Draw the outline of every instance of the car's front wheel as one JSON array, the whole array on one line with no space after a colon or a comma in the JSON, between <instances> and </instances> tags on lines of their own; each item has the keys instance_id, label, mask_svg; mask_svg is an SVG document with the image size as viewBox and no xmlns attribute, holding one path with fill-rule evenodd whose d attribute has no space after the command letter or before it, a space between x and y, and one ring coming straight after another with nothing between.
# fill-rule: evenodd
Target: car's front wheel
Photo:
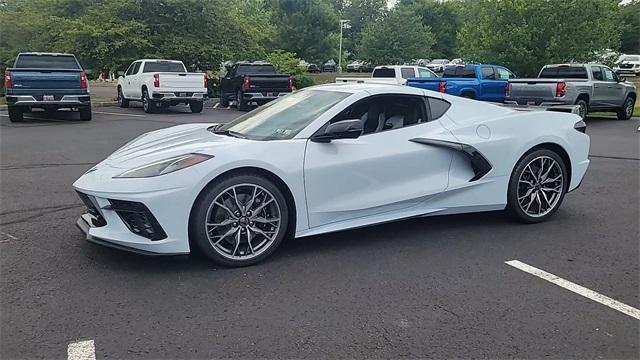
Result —
<instances>
[{"instance_id":1,"label":"car's front wheel","mask_svg":"<svg viewBox=\"0 0 640 360\"><path fill-rule=\"evenodd\" d=\"M622 107L617 112L617 118L620 120L628 120L632 118L634 110L635 104L635 100L632 96L628 96L625 100L625 101Z\"/></svg>"},{"instance_id":2,"label":"car's front wheel","mask_svg":"<svg viewBox=\"0 0 640 360\"><path fill-rule=\"evenodd\" d=\"M507 210L510 215L517 220L527 223L535 223L544 221L558 209L562 202L570 181L564 161L556 152L548 149L539 149L528 154L518 162L511 176L509 184Z\"/></svg>"},{"instance_id":3,"label":"car's front wheel","mask_svg":"<svg viewBox=\"0 0 640 360\"><path fill-rule=\"evenodd\" d=\"M257 263L269 256L281 243L287 231L288 223L288 207L282 191L268 179L254 174L236 174L222 178L206 188L196 201L190 221L190 234L192 242L196 243L205 255L217 263L226 266L245 266Z\"/></svg>"}]
</instances>

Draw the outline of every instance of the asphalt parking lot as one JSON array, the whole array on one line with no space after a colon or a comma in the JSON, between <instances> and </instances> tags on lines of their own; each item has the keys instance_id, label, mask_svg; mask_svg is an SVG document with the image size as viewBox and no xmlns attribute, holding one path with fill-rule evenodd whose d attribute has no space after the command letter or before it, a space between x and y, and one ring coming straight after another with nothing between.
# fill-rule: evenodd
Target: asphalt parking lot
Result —
<instances>
[{"instance_id":1,"label":"asphalt parking lot","mask_svg":"<svg viewBox=\"0 0 640 360\"><path fill-rule=\"evenodd\" d=\"M164 127L191 122L225 122L241 114L235 110L212 109L210 104L202 114L192 114L180 107L163 114L145 114L142 109L96 108L92 122L68 121L78 115L60 114L53 119L36 113L21 124L10 124L5 111L0 112L1 192L0 230L1 358L65 358L70 343L93 340L96 358L383 358L583 358L638 359L640 320L504 263L515 259L636 308L640 308L639 288L640 120L620 121L609 118L590 118L587 130L592 139L591 166L580 189L568 195L556 216L544 224L520 225L497 213L431 217L288 241L268 261L253 267L236 269L218 268L199 256L144 257L89 244L74 224L84 208L71 187L72 182L90 167L139 134Z\"/></svg>"}]
</instances>

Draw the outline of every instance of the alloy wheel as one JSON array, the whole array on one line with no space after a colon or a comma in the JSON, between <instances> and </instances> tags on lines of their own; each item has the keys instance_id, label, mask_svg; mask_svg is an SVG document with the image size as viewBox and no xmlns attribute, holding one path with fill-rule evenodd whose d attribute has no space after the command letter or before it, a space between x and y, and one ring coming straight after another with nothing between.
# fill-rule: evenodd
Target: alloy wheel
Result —
<instances>
[{"instance_id":1,"label":"alloy wheel","mask_svg":"<svg viewBox=\"0 0 640 360\"><path fill-rule=\"evenodd\" d=\"M273 194L261 186L253 184L237 184L229 187L220 193L210 205L207 211L205 228L208 240L215 252L228 259L235 260L247 260L257 257L268 249L274 242L281 226L281 212L279 204Z\"/></svg>"},{"instance_id":2,"label":"alloy wheel","mask_svg":"<svg viewBox=\"0 0 640 360\"><path fill-rule=\"evenodd\" d=\"M519 206L523 212L532 217L542 217L551 212L556 206L561 198L564 187L564 179L562 169L559 163L554 159L548 156L539 156L530 161L523 170L518 180L518 188L517 193Z\"/></svg>"},{"instance_id":3,"label":"alloy wheel","mask_svg":"<svg viewBox=\"0 0 640 360\"><path fill-rule=\"evenodd\" d=\"M628 100L627 101L625 110L627 117L631 117L633 112L634 104L633 100L630 99Z\"/></svg>"}]
</instances>

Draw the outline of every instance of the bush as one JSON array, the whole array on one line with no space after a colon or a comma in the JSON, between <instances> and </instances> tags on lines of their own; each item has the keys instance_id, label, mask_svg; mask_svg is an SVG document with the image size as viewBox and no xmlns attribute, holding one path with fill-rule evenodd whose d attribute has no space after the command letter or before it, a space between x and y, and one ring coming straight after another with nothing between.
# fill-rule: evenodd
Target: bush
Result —
<instances>
[{"instance_id":1,"label":"bush","mask_svg":"<svg viewBox=\"0 0 640 360\"><path fill-rule=\"evenodd\" d=\"M298 75L293 77L293 84L296 89L300 89L311 86L315 85L315 83L314 79L308 76L304 75Z\"/></svg>"},{"instance_id":2,"label":"bush","mask_svg":"<svg viewBox=\"0 0 640 360\"><path fill-rule=\"evenodd\" d=\"M267 59L271 64L275 65L278 71L283 74L289 74L295 76L301 74L304 69L299 68L300 59L296 57L295 53L288 52L281 50L275 50L267 55Z\"/></svg>"}]
</instances>

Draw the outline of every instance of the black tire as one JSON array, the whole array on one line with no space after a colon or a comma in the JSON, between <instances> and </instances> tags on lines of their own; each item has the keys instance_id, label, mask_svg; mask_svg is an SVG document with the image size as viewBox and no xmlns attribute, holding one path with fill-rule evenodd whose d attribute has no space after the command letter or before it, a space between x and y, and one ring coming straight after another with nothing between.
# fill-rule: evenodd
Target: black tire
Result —
<instances>
[{"instance_id":1,"label":"black tire","mask_svg":"<svg viewBox=\"0 0 640 360\"><path fill-rule=\"evenodd\" d=\"M246 100L244 99L242 91L238 91L236 96L237 108L240 111L247 111L248 109L248 105Z\"/></svg>"},{"instance_id":2,"label":"black tire","mask_svg":"<svg viewBox=\"0 0 640 360\"><path fill-rule=\"evenodd\" d=\"M189 103L189 106L192 113L201 113L203 109L204 102L202 101L193 101Z\"/></svg>"},{"instance_id":3,"label":"black tire","mask_svg":"<svg viewBox=\"0 0 640 360\"><path fill-rule=\"evenodd\" d=\"M129 106L129 100L125 99L120 86L117 89L117 98L118 104L120 108L128 108Z\"/></svg>"},{"instance_id":4,"label":"black tire","mask_svg":"<svg viewBox=\"0 0 640 360\"><path fill-rule=\"evenodd\" d=\"M23 109L19 107L8 106L8 113L10 122L23 122L24 120L23 113Z\"/></svg>"},{"instance_id":5,"label":"black tire","mask_svg":"<svg viewBox=\"0 0 640 360\"><path fill-rule=\"evenodd\" d=\"M570 179L563 159L554 151L547 149L539 149L526 154L516 165L511 175L508 187L508 197L506 210L509 215L516 220L525 223L536 223L544 221L554 214L561 205L569 185ZM530 185L521 181L521 177L528 167L534 173L539 172L539 158L545 158L547 162L553 159L558 165L558 171L549 174L541 183L552 178L554 174L562 173L562 183L555 182L536 188L537 185ZM534 206L533 211L537 206L540 211L543 207L543 197L538 194L537 199L538 204L534 203L537 193L544 193L554 204L539 215L533 215L527 212L528 207L526 205ZM553 186L558 188L559 193L553 193L546 191L541 191L543 186L546 188ZM518 200L519 196L522 197L526 196L522 205ZM526 192L533 187L530 198ZM546 205L551 205L548 200ZM532 201L529 203L525 202L528 200ZM527 207L527 209L523 209L522 207ZM520 195L524 192L524 196Z\"/></svg>"},{"instance_id":6,"label":"black tire","mask_svg":"<svg viewBox=\"0 0 640 360\"><path fill-rule=\"evenodd\" d=\"M91 107L89 106L85 107L81 107L79 110L79 114L80 120L85 121L90 121L92 118L92 114Z\"/></svg>"},{"instance_id":7,"label":"black tire","mask_svg":"<svg viewBox=\"0 0 640 360\"><path fill-rule=\"evenodd\" d=\"M580 107L578 116L579 115L583 120L587 117L588 111L589 110L587 100L583 98L579 98L578 100L577 98L575 105L577 105Z\"/></svg>"},{"instance_id":8,"label":"black tire","mask_svg":"<svg viewBox=\"0 0 640 360\"><path fill-rule=\"evenodd\" d=\"M628 120L632 118L634 110L635 102L635 98L631 97L633 96L628 96L623 104L622 108L620 108L617 112L617 118L620 120Z\"/></svg>"},{"instance_id":9,"label":"black tire","mask_svg":"<svg viewBox=\"0 0 640 360\"><path fill-rule=\"evenodd\" d=\"M475 99L475 95L472 93L470 92L466 92L461 94L461 97L469 99Z\"/></svg>"},{"instance_id":10,"label":"black tire","mask_svg":"<svg viewBox=\"0 0 640 360\"><path fill-rule=\"evenodd\" d=\"M190 239L208 258L221 265L233 267L249 266L262 261L275 251L287 234L289 210L284 196L281 190L269 180L261 176L250 173L240 173L223 177L206 187L198 197L193 207L189 227ZM217 226L211 228L206 223L230 221L234 220L227 211L214 207L214 201L223 202L231 212L237 211L238 207L234 200L230 198L231 193L227 190L234 186L238 186L236 194L244 197L239 206L251 204L250 209L260 208L259 193L254 202L250 202L248 195L251 191L251 186L256 186L265 190L270 194L275 202L268 201L261 203L264 209L258 214L246 213L267 220L267 212L279 213L279 224L277 229L273 229L276 234L261 247L255 249L246 244L242 244L243 236L254 227L261 226L260 230L272 232L264 229L272 226L265 223L253 223L244 215L239 216L237 221L223 226ZM225 246L233 247L233 256L221 254L225 251L219 249ZM264 241L265 237L256 232L252 232L252 240ZM249 249L258 253L249 259L247 255L243 257L242 249L248 253ZM230 230L236 233L222 240L218 234L228 234ZM223 241L220 247L214 247L213 240ZM213 234L214 239L210 241L208 234ZM236 242L236 235L240 236L240 243ZM238 258L234 244L239 244L237 248ZM220 216L227 217L221 220ZM217 197L222 196L222 201ZM264 206L267 202L271 205Z\"/></svg>"},{"instance_id":11,"label":"black tire","mask_svg":"<svg viewBox=\"0 0 640 360\"><path fill-rule=\"evenodd\" d=\"M221 94L220 101L220 106L223 107L229 107L229 101L228 97L224 94Z\"/></svg>"},{"instance_id":12,"label":"black tire","mask_svg":"<svg viewBox=\"0 0 640 360\"><path fill-rule=\"evenodd\" d=\"M142 90L142 94L143 110L147 113L154 113L156 109L156 103L149 96L149 94L146 88Z\"/></svg>"}]
</instances>

